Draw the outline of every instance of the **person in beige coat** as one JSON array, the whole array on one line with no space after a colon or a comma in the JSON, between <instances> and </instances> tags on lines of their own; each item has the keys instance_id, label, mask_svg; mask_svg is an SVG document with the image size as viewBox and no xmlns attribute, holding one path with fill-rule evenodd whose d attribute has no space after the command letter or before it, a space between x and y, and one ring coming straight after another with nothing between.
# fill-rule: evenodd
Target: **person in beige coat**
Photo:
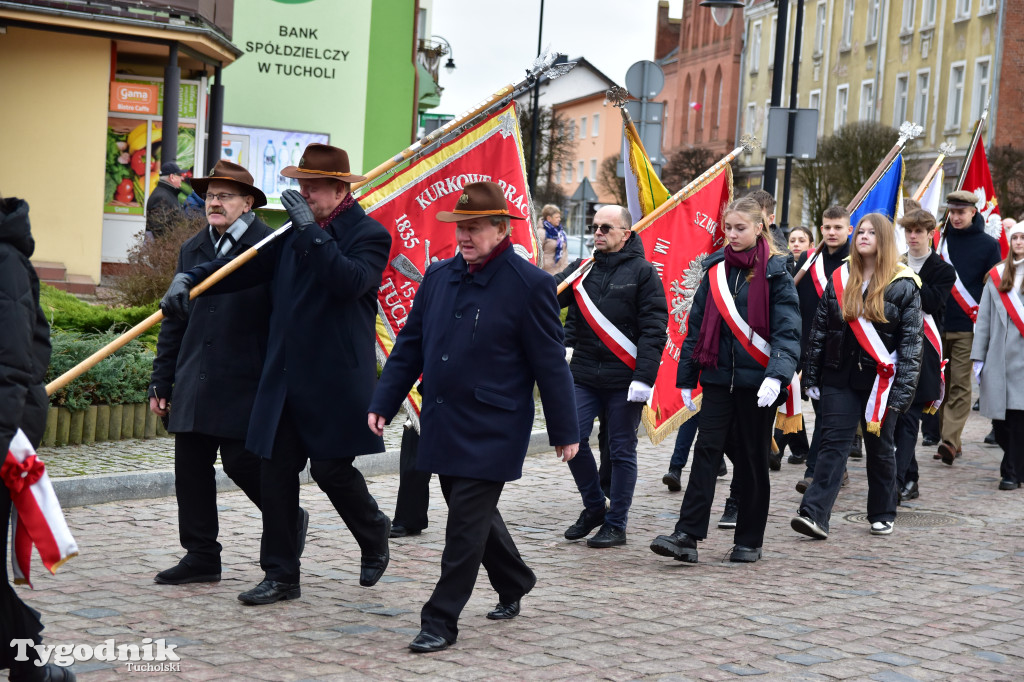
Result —
<instances>
[{"instance_id":1,"label":"person in beige coat","mask_svg":"<svg viewBox=\"0 0 1024 682\"><path fill-rule=\"evenodd\" d=\"M559 273L566 267L569 261L567 250L567 235L560 225L561 221L560 209L551 203L543 207L541 211L542 225L537 231L538 242L541 246L543 254L542 267L546 272L553 275Z\"/></svg>"},{"instance_id":2,"label":"person in beige coat","mask_svg":"<svg viewBox=\"0 0 1024 682\"><path fill-rule=\"evenodd\" d=\"M975 376L979 384L981 414L993 420L996 441L1005 452L1000 469L999 490L1018 489L1024 481L1024 337L1021 332L1024 325L1024 307L1020 304L1024 295L1024 221L1007 230L1011 250L1004 260L990 271L981 299L974 335L971 356Z\"/></svg>"}]
</instances>

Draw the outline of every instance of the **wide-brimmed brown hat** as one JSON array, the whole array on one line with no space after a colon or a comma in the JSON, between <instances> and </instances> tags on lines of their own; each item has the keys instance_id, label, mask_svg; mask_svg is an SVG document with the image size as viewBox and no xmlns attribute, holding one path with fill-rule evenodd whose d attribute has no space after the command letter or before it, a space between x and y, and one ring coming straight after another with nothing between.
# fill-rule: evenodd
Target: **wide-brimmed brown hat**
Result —
<instances>
[{"instance_id":1,"label":"wide-brimmed brown hat","mask_svg":"<svg viewBox=\"0 0 1024 682\"><path fill-rule=\"evenodd\" d=\"M523 220L523 217L510 214L503 190L497 183L486 181L471 183L465 185L453 211L441 211L437 213L436 219L443 222L456 222L480 217L493 216L503 216L515 220Z\"/></svg>"},{"instance_id":2,"label":"wide-brimmed brown hat","mask_svg":"<svg viewBox=\"0 0 1024 682\"><path fill-rule=\"evenodd\" d=\"M298 179L308 179L323 178L340 180L349 183L364 181L365 177L351 173L348 154L345 150L325 144L313 143L307 146L297 166L288 166L281 170L280 174L286 177Z\"/></svg>"},{"instance_id":3,"label":"wide-brimmed brown hat","mask_svg":"<svg viewBox=\"0 0 1024 682\"><path fill-rule=\"evenodd\" d=\"M978 199L974 193L964 190L958 190L948 194L946 200L947 206L951 208L958 207L972 207L976 208Z\"/></svg>"},{"instance_id":4,"label":"wide-brimmed brown hat","mask_svg":"<svg viewBox=\"0 0 1024 682\"><path fill-rule=\"evenodd\" d=\"M251 195L254 199L253 208L258 208L267 204L267 199L264 193L253 185L253 177L243 166L224 160L219 160L214 167L208 177L192 179L190 184L197 193L205 199L210 181L217 180L231 182L240 187L244 195Z\"/></svg>"}]
</instances>

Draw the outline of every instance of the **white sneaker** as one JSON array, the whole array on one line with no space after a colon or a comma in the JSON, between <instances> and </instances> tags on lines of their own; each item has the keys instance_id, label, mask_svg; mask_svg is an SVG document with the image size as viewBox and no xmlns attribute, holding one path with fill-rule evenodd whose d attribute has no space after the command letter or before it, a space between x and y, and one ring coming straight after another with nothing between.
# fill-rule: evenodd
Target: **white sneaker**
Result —
<instances>
[{"instance_id":1,"label":"white sneaker","mask_svg":"<svg viewBox=\"0 0 1024 682\"><path fill-rule=\"evenodd\" d=\"M888 535L892 533L894 528L893 522L885 521L876 521L871 524L870 534L875 535Z\"/></svg>"}]
</instances>

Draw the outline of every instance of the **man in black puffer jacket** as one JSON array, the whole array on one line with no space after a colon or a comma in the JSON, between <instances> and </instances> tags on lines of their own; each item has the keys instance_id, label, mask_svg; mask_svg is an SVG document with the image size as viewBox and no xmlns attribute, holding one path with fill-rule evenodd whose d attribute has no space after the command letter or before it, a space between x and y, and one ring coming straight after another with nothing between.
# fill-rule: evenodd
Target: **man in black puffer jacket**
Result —
<instances>
[{"instance_id":1,"label":"man in black puffer jacket","mask_svg":"<svg viewBox=\"0 0 1024 682\"><path fill-rule=\"evenodd\" d=\"M971 378L972 374L971 351L974 333L974 320L982 293L986 274L1001 258L998 242L985 232L985 219L976 209L977 199L973 193L961 190L948 194L949 226L945 229L940 246L940 255L955 268L959 281L955 286L945 311L942 343L949 360L946 371L947 394L941 409L941 437L937 455L948 466L961 454L961 435L971 409L972 395ZM970 297L964 298L957 290L961 283Z\"/></svg>"},{"instance_id":2,"label":"man in black puffer jacket","mask_svg":"<svg viewBox=\"0 0 1024 682\"><path fill-rule=\"evenodd\" d=\"M650 399L667 337L668 312L663 286L654 267L646 259L641 239L631 231L631 216L622 206L604 206L595 215L595 257L592 269L558 297L562 307L569 307L566 344L574 349L570 366L574 380L580 431L580 452L568 463L586 507L577 521L564 533L567 539L580 540L600 525L602 529L588 541L588 546L605 548L626 543L625 529L637 476L637 429L644 404ZM606 515L597 467L588 441L596 415L602 414L607 430L612 471L610 507ZM582 261L576 260L554 278L560 282L577 270Z\"/></svg>"},{"instance_id":3,"label":"man in black puffer jacket","mask_svg":"<svg viewBox=\"0 0 1024 682\"><path fill-rule=\"evenodd\" d=\"M22 429L34 448L38 446L44 432L48 400L43 383L50 356L49 326L39 303L39 281L29 259L35 249L28 217L29 206L24 200L12 199L0 200L0 327L4 334L4 342L0 346L0 446L5 456L18 429ZM3 538L0 553L0 670L10 668L10 680L74 680L75 676L70 670L53 664L41 665L34 647L27 648L28 656L16 661L17 649L11 646L12 640L29 639L41 644L42 625L39 613L21 601L10 584L7 573L7 549L11 496L7 485L0 480L0 513L3 517Z\"/></svg>"}]
</instances>

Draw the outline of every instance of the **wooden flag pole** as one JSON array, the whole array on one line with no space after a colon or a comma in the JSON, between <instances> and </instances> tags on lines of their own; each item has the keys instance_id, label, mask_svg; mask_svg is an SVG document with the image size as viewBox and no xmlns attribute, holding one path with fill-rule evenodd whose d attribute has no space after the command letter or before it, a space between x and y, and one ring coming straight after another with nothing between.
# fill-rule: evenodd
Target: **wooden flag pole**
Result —
<instances>
[{"instance_id":1,"label":"wooden flag pole","mask_svg":"<svg viewBox=\"0 0 1024 682\"><path fill-rule=\"evenodd\" d=\"M989 113L989 107L990 97L980 117L976 122L970 143L965 156L963 166L959 175L954 191L962 190L966 175L967 170L971 163L981 135L983 127ZM942 226L940 230L940 245L945 236L949 223L948 209L941 222Z\"/></svg>"},{"instance_id":2,"label":"wooden flag pole","mask_svg":"<svg viewBox=\"0 0 1024 682\"><path fill-rule=\"evenodd\" d=\"M459 127L473 120L504 99L531 85L542 77L553 79L565 74L575 66L575 62L555 63L559 55L549 52L537 58L531 69L527 70L527 78L520 83L503 87L449 123L414 143L387 161L366 173L366 179L351 185L350 190L355 190L371 182L428 147ZM51 395L61 389L156 324L165 318L162 311L158 310L111 342L45 386L47 394ZM190 300L200 295L258 255L260 249L289 231L293 224L289 221L260 242L236 257L191 289Z\"/></svg>"},{"instance_id":3,"label":"wooden flag pole","mask_svg":"<svg viewBox=\"0 0 1024 682\"><path fill-rule=\"evenodd\" d=\"M922 126L905 121L900 127L898 140L883 159L847 206L847 211L852 215L860 206L866 196L885 172L887 172L908 141L915 138L923 132ZM817 245L813 256L807 260L802 268L794 277L794 284L798 284L803 278L814 262L818 258L825 243L823 238Z\"/></svg>"},{"instance_id":4,"label":"wooden flag pole","mask_svg":"<svg viewBox=\"0 0 1024 682\"><path fill-rule=\"evenodd\" d=\"M710 179L742 152L753 149L756 141L753 137L746 136L741 139L741 144L680 190L632 226L631 230L636 233L653 222L707 184ZM557 293L561 293L576 280L587 272L593 263L593 256L584 260L579 267L557 286Z\"/></svg>"},{"instance_id":5,"label":"wooden flag pole","mask_svg":"<svg viewBox=\"0 0 1024 682\"><path fill-rule=\"evenodd\" d=\"M925 177L912 195L913 200L920 201L929 186L935 177L946 156L955 152L955 146L945 142L940 145L939 154L927 173Z\"/></svg>"}]
</instances>

